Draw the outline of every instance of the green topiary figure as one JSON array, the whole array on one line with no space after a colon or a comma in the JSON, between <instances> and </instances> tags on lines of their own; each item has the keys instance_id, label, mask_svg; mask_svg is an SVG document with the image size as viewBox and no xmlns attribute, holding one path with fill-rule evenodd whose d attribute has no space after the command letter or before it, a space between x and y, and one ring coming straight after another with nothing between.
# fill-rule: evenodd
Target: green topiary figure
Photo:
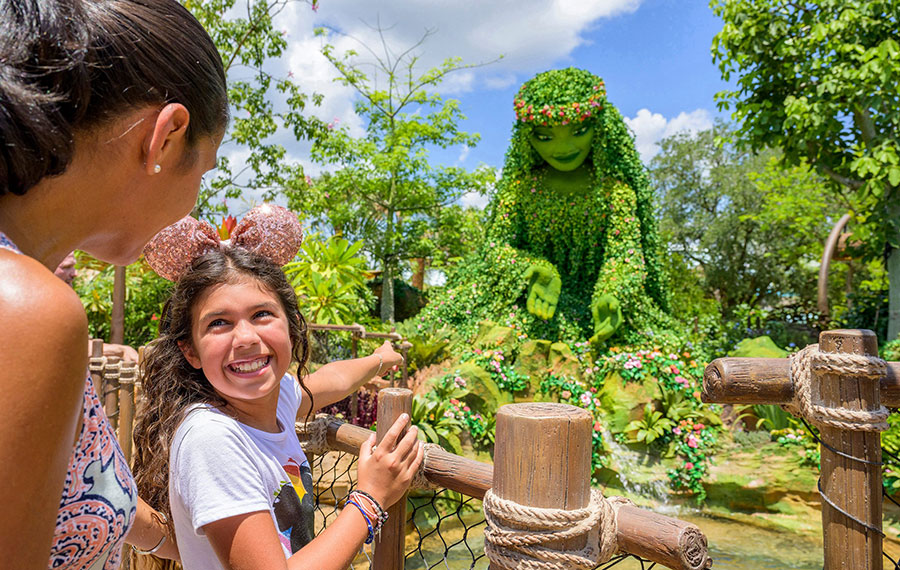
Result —
<instances>
[{"instance_id":1,"label":"green topiary figure","mask_svg":"<svg viewBox=\"0 0 900 570\"><path fill-rule=\"evenodd\" d=\"M606 101L603 80L585 70L571 68L541 73L523 85L515 99L516 120L501 179L489 207L489 223L484 248L466 260L451 277L443 295L428 306L420 319L457 328L461 333L470 334L481 319L519 323L529 336L571 340L589 338L595 342L667 326L667 294L648 180L631 135L618 111Z\"/></svg>"}]
</instances>

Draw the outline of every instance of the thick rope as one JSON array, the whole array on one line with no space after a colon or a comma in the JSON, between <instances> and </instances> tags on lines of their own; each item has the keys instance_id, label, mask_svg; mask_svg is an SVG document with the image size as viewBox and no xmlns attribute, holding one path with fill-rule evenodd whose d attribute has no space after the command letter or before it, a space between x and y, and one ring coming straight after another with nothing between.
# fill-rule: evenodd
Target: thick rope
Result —
<instances>
[{"instance_id":1,"label":"thick rope","mask_svg":"<svg viewBox=\"0 0 900 570\"><path fill-rule=\"evenodd\" d=\"M327 429L328 423L334 418L326 414L318 414L313 421L305 422L296 422L295 429L305 454L322 455L330 451L327 440Z\"/></svg>"},{"instance_id":2,"label":"thick rope","mask_svg":"<svg viewBox=\"0 0 900 570\"><path fill-rule=\"evenodd\" d=\"M886 362L882 359L872 356L832 353L826 353L819 351L817 343L806 347L790 357L791 380L794 385L794 399L788 407L789 411L797 413L818 427L828 427L853 431L884 431L888 429L887 419L889 412L886 407L882 406L875 410L855 410L839 407L830 407L823 405L821 395L812 382L812 370L850 377L862 377L879 382L886 374Z\"/></svg>"},{"instance_id":3,"label":"thick rope","mask_svg":"<svg viewBox=\"0 0 900 570\"><path fill-rule=\"evenodd\" d=\"M605 499L600 491L592 490L588 507L572 510L529 507L498 497L489 489L484 497L483 506L487 526L485 530L485 552L492 563L509 570L557 570L580 569L589 570L611 559L618 549L616 538L617 528L616 517L618 509L631 501L620 497ZM574 538L586 535L586 547L576 550L563 550L547 547L547 543Z\"/></svg>"},{"instance_id":4,"label":"thick rope","mask_svg":"<svg viewBox=\"0 0 900 570\"><path fill-rule=\"evenodd\" d=\"M422 490L435 490L441 488L440 486L433 483L426 478L425 473L425 467L429 460L429 456L437 450L443 451L443 449L440 445L432 443L424 443L424 457L410 484L410 488Z\"/></svg>"}]
</instances>

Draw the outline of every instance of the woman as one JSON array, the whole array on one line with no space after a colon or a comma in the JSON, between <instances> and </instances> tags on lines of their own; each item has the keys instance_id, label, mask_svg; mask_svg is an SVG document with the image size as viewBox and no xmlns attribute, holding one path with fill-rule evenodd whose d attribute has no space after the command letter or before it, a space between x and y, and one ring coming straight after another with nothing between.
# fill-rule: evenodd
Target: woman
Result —
<instances>
[{"instance_id":1,"label":"woman","mask_svg":"<svg viewBox=\"0 0 900 570\"><path fill-rule=\"evenodd\" d=\"M0 345L4 362L0 377L0 465L4 465L4 483L0 488L0 552L6 566L13 568L117 568L125 538L137 548L176 558L177 550L165 539L164 524L145 503L138 501L132 477L87 374L85 313L77 296L52 271L72 249L81 249L109 263L124 265L135 260L150 237L189 212L195 203L202 175L213 167L228 118L225 76L218 51L197 20L175 0L0 0L0 193Z\"/></svg>"}]
</instances>

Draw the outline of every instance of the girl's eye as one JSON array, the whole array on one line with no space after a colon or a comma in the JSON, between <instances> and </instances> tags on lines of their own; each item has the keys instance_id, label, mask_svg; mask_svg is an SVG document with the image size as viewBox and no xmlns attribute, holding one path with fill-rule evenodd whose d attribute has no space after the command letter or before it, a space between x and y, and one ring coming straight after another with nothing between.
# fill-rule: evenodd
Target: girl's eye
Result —
<instances>
[{"instance_id":1,"label":"girl's eye","mask_svg":"<svg viewBox=\"0 0 900 570\"><path fill-rule=\"evenodd\" d=\"M254 314L254 318L261 318L270 316L274 316L272 312L267 310L261 310Z\"/></svg>"},{"instance_id":2,"label":"girl's eye","mask_svg":"<svg viewBox=\"0 0 900 570\"><path fill-rule=\"evenodd\" d=\"M212 328L225 325L226 321L223 319L215 319L208 324L208 328Z\"/></svg>"}]
</instances>

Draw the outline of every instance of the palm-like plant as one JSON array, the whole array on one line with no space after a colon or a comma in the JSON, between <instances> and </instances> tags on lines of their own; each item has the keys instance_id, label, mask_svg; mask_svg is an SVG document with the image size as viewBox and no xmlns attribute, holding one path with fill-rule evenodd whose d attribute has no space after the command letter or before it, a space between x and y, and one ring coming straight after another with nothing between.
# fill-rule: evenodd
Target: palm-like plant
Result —
<instances>
[{"instance_id":1,"label":"palm-like plant","mask_svg":"<svg viewBox=\"0 0 900 570\"><path fill-rule=\"evenodd\" d=\"M631 441L637 443L644 443L648 446L661 437L675 425L673 421L663 416L662 412L654 410L651 404L647 403L644 408L644 414L642 419L630 422L626 427L626 432L635 432Z\"/></svg>"}]
</instances>

